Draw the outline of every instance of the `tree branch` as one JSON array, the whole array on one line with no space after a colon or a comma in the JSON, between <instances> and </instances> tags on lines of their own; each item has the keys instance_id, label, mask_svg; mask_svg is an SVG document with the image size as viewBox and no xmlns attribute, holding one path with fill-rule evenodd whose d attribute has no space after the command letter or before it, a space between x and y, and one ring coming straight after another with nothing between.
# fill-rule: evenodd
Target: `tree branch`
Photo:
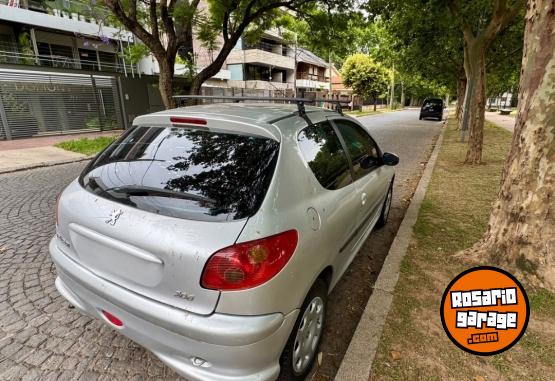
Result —
<instances>
[{"instance_id":1,"label":"tree branch","mask_svg":"<svg viewBox=\"0 0 555 381\"><path fill-rule=\"evenodd\" d=\"M114 14L122 23L125 27L139 38L152 52L157 58L160 56L165 54L165 50L159 38L156 38L143 27L137 20L137 4L136 0L131 0L130 5L129 14L126 14L119 0L106 0L106 5L111 9Z\"/></svg>"},{"instance_id":2,"label":"tree branch","mask_svg":"<svg viewBox=\"0 0 555 381\"><path fill-rule=\"evenodd\" d=\"M469 41L473 40L475 36L471 26L467 22L465 17L462 15L458 1L459 0L450 0L448 3L448 7L452 16L456 18L459 22L461 26L465 40Z\"/></svg>"},{"instance_id":3,"label":"tree branch","mask_svg":"<svg viewBox=\"0 0 555 381\"><path fill-rule=\"evenodd\" d=\"M149 14L152 32L153 37L157 39L161 38L160 37L159 32L158 21L157 12L156 8L157 4L156 0L150 0L149 5Z\"/></svg>"},{"instance_id":4,"label":"tree branch","mask_svg":"<svg viewBox=\"0 0 555 381\"><path fill-rule=\"evenodd\" d=\"M525 3L525 0L518 0L510 7L507 6L507 0L495 0L493 14L491 19L483 34L484 40L487 45L489 45L501 31L507 28L521 10Z\"/></svg>"}]
</instances>

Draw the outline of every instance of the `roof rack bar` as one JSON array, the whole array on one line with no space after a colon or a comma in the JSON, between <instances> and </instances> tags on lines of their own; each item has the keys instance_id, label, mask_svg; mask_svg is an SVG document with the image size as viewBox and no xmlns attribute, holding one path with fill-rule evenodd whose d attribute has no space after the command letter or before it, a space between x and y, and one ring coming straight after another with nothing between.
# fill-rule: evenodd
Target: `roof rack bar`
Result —
<instances>
[{"instance_id":1,"label":"roof rack bar","mask_svg":"<svg viewBox=\"0 0 555 381\"><path fill-rule=\"evenodd\" d=\"M328 103L336 104L335 110L343 116L341 104L346 104L350 101L335 100L333 99L316 99L306 98L284 97L269 97L247 96L225 96L203 95L179 95L177 96L173 96L174 99L182 100L191 99L222 100L229 100L237 103L243 101L270 101L279 102L294 103L298 106L298 111L301 116L306 114L305 107L305 103L327 102Z\"/></svg>"}]
</instances>

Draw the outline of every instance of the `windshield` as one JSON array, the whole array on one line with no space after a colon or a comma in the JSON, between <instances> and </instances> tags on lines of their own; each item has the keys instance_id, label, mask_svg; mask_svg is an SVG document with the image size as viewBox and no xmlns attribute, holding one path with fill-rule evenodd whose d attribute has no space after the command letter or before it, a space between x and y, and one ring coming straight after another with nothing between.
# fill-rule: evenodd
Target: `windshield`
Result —
<instances>
[{"instance_id":1,"label":"windshield","mask_svg":"<svg viewBox=\"0 0 555 381\"><path fill-rule=\"evenodd\" d=\"M144 210L169 216L196 220L219 221L242 219L253 215L260 207L272 177L280 144L272 139L203 130L173 127L149 127L141 126L134 128L110 146L92 161L80 177L80 183L85 189L100 196Z\"/></svg>"}]
</instances>

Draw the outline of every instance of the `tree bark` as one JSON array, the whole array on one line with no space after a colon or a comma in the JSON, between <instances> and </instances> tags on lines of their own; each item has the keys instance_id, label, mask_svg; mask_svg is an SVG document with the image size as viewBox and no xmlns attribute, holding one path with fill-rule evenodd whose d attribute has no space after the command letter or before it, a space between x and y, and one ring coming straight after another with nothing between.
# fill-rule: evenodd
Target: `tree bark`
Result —
<instances>
[{"instance_id":1,"label":"tree bark","mask_svg":"<svg viewBox=\"0 0 555 381\"><path fill-rule=\"evenodd\" d=\"M374 105L373 110L376 111L377 109L377 97L374 97Z\"/></svg>"},{"instance_id":2,"label":"tree bark","mask_svg":"<svg viewBox=\"0 0 555 381\"><path fill-rule=\"evenodd\" d=\"M543 287L555 292L555 75L555 3L551 0L529 0L527 9L521 77L517 118L511 148L503 170L500 192L491 214L488 229L481 241L476 244L472 250L474 255L482 261L488 259L520 275L534 286Z\"/></svg>"},{"instance_id":3,"label":"tree bark","mask_svg":"<svg viewBox=\"0 0 555 381\"><path fill-rule=\"evenodd\" d=\"M174 61L165 57L156 57L160 67L159 82L159 89L164 105L166 109L171 109L176 107L176 103L173 97L174 70L175 65Z\"/></svg>"},{"instance_id":4,"label":"tree bark","mask_svg":"<svg viewBox=\"0 0 555 381\"><path fill-rule=\"evenodd\" d=\"M467 84L466 76L462 75L457 81L457 98L456 113L456 117L458 124L458 128L460 131L462 123L463 106L465 95L466 88Z\"/></svg>"},{"instance_id":5,"label":"tree bark","mask_svg":"<svg viewBox=\"0 0 555 381\"><path fill-rule=\"evenodd\" d=\"M482 156L483 134L485 107L485 55L490 45L497 36L504 29L512 22L521 10L525 0L517 0L510 5L508 0L496 0L493 4L493 9L490 21L484 29L476 33L461 12L459 1L453 0L448 5L451 13L460 20L464 38L464 67L467 80L467 85L461 127L461 141L463 141L466 130L470 130L469 143L465 163L474 164L481 163Z\"/></svg>"},{"instance_id":6,"label":"tree bark","mask_svg":"<svg viewBox=\"0 0 555 381\"><path fill-rule=\"evenodd\" d=\"M463 111L463 125L464 127L464 117L468 118L467 126L469 131L468 146L465 161L468 164L480 164L482 160L483 132L485 113L485 60L486 46L481 39L475 39L467 43L465 50L465 69L466 77L468 81L466 94L465 107Z\"/></svg>"}]
</instances>

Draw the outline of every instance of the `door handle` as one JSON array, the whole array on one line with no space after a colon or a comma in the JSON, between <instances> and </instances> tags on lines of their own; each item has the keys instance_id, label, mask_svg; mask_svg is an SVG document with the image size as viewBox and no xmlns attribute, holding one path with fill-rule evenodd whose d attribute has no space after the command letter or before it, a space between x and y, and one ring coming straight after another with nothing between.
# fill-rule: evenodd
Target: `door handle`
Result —
<instances>
[{"instance_id":1,"label":"door handle","mask_svg":"<svg viewBox=\"0 0 555 381\"><path fill-rule=\"evenodd\" d=\"M361 201L362 205L366 205L365 204L367 200L367 195L366 193L362 193L361 197Z\"/></svg>"}]
</instances>

